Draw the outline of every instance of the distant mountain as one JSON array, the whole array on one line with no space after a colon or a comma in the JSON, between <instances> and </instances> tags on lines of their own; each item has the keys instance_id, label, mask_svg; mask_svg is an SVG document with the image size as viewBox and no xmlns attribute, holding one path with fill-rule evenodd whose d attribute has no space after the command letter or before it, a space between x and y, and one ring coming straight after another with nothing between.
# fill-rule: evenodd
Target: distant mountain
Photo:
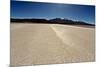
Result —
<instances>
[{"instance_id":1,"label":"distant mountain","mask_svg":"<svg viewBox=\"0 0 100 67\"><path fill-rule=\"evenodd\" d=\"M62 24L68 24L81 25L93 25L94 27L94 24L90 24L82 21L75 21L67 19L56 18L54 19L49 20L50 22L54 22Z\"/></svg>"},{"instance_id":2,"label":"distant mountain","mask_svg":"<svg viewBox=\"0 0 100 67\"><path fill-rule=\"evenodd\" d=\"M96 26L94 24L90 24L82 21L75 21L67 19L56 18L48 20L46 19L33 19L35 18L29 19L21 19L11 18L11 22L16 23L43 23L56 24L63 24L76 25L85 25Z\"/></svg>"},{"instance_id":3,"label":"distant mountain","mask_svg":"<svg viewBox=\"0 0 100 67\"><path fill-rule=\"evenodd\" d=\"M67 19L66 19L57 18L53 19L48 20L51 22L62 23L73 23L74 21Z\"/></svg>"},{"instance_id":4,"label":"distant mountain","mask_svg":"<svg viewBox=\"0 0 100 67\"><path fill-rule=\"evenodd\" d=\"M49 21L45 19L33 19L35 18L29 19L21 19L11 18L11 22L20 23L47 23Z\"/></svg>"}]
</instances>

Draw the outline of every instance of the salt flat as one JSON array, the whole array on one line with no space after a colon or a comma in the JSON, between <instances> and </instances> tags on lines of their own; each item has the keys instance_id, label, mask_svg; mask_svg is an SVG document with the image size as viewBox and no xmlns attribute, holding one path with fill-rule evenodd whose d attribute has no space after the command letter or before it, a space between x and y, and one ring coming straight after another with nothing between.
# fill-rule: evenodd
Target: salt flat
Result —
<instances>
[{"instance_id":1,"label":"salt flat","mask_svg":"<svg viewBox=\"0 0 100 67\"><path fill-rule=\"evenodd\" d=\"M15 66L32 65L49 64L67 63L76 62L82 62L95 61L95 30L94 28L90 28L74 26L67 25L53 24L36 24L18 23L11 23L11 65Z\"/></svg>"}]
</instances>

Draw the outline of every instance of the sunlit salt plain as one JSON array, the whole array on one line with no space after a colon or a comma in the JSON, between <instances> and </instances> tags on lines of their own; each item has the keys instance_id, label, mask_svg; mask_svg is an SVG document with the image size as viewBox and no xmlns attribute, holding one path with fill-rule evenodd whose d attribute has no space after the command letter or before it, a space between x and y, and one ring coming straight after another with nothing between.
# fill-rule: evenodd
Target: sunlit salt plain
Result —
<instances>
[{"instance_id":1,"label":"sunlit salt plain","mask_svg":"<svg viewBox=\"0 0 100 67\"><path fill-rule=\"evenodd\" d=\"M78 26L65 25L55 24L37 24L19 23L11 23L11 65L16 66L32 65L49 64L67 63L82 62L95 61L95 28L84 27Z\"/></svg>"}]
</instances>

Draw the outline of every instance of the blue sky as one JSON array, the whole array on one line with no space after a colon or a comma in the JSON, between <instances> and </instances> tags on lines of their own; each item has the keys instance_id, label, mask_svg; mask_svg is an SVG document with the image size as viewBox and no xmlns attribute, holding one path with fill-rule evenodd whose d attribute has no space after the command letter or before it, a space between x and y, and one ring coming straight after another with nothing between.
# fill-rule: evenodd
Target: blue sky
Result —
<instances>
[{"instance_id":1,"label":"blue sky","mask_svg":"<svg viewBox=\"0 0 100 67\"><path fill-rule=\"evenodd\" d=\"M95 6L83 5L66 4L49 3L34 2L17 1L11 1L11 17L22 18L43 18L47 19L60 18L66 18L74 20L85 21L85 22L94 24L95 22Z\"/></svg>"}]
</instances>

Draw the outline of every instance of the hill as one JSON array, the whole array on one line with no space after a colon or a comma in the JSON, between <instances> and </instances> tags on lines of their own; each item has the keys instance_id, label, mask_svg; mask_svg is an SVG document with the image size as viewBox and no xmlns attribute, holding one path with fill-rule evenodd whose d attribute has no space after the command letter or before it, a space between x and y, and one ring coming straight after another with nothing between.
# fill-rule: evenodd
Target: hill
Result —
<instances>
[{"instance_id":1,"label":"hill","mask_svg":"<svg viewBox=\"0 0 100 67\"><path fill-rule=\"evenodd\" d=\"M62 24L75 25L83 25L96 26L94 24L90 24L83 21L75 21L67 19L56 18L48 20L46 19L33 19L35 18L29 19L23 19L11 18L11 23L41 23L54 24Z\"/></svg>"}]
</instances>

